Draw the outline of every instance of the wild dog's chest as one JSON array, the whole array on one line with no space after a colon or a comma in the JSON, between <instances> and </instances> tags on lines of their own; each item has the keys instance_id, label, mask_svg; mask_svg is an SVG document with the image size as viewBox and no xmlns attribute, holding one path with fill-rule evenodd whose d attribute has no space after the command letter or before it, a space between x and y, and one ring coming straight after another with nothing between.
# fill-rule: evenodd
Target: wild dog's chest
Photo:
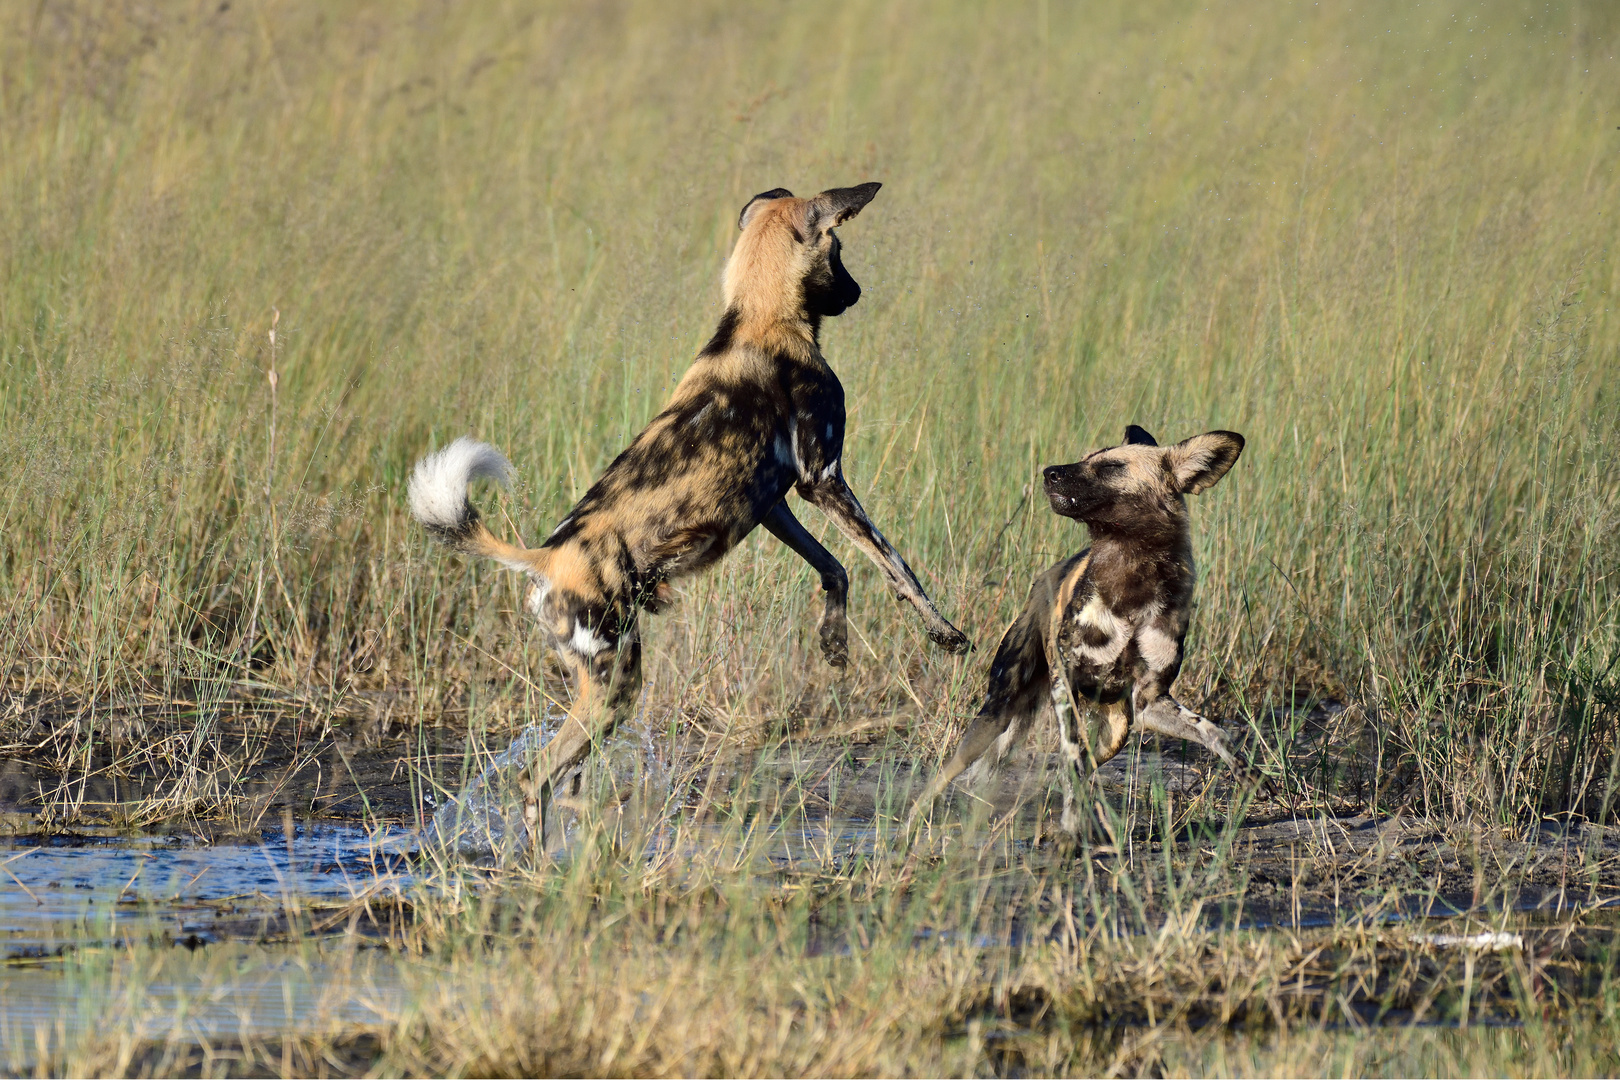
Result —
<instances>
[{"instance_id":1,"label":"wild dog's chest","mask_svg":"<svg viewBox=\"0 0 1620 1080\"><path fill-rule=\"evenodd\" d=\"M1052 634L1051 647L1061 662L1073 690L1101 702L1120 699L1142 678L1161 673L1171 680L1178 671L1187 624L1185 609L1155 593L1134 604L1110 603L1090 582L1083 582L1060 609Z\"/></svg>"},{"instance_id":2,"label":"wild dog's chest","mask_svg":"<svg viewBox=\"0 0 1620 1080\"><path fill-rule=\"evenodd\" d=\"M844 390L836 375L820 356L807 360L782 361L783 380L797 412L813 412L826 416L835 416L841 422L844 414Z\"/></svg>"},{"instance_id":3,"label":"wild dog's chest","mask_svg":"<svg viewBox=\"0 0 1620 1080\"><path fill-rule=\"evenodd\" d=\"M799 479L815 478L831 470L841 457L846 418L844 390L836 376L824 362L785 364L783 379L789 404L780 429L776 453L782 465L796 473Z\"/></svg>"}]
</instances>

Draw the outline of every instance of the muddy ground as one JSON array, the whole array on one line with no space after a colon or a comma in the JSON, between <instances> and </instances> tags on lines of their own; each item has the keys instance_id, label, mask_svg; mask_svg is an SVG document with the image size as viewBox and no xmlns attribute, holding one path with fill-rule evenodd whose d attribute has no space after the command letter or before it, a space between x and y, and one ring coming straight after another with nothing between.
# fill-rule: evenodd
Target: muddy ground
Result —
<instances>
[{"instance_id":1,"label":"muddy ground","mask_svg":"<svg viewBox=\"0 0 1620 1080\"><path fill-rule=\"evenodd\" d=\"M1242 787L1201 748L1144 740L1102 768L1094 791L1116 809L1131 804L1128 829L1099 826L1092 835L1096 871L1110 875L1163 866L1166 841L1179 879L1198 883L1208 920L1255 925L1309 925L1353 911L1375 919L1489 910L1589 908L1620 896L1620 830L1578 821L1521 821L1489 828L1436 821L1406 812L1375 815L1358 799L1324 796L1300 782L1277 788ZM479 767L483 745L469 745L462 718L451 713L422 724L382 698L358 714L316 721L278 701L236 702L201 723L169 704L109 714L44 701L11 712L0 745L0 837L72 840L177 833L206 841L255 840L326 822L414 830ZM739 800L820 824L823 833L853 830L852 854L873 855L873 821L902 815L934 764L916 760L904 736L905 716L859 718L831 734L801 721L739 745L694 736L679 744L634 729L616 740L597 765L613 782L596 786L609 802L653 794L652 802L706 815ZM1052 833L1060 805L1056 753L1037 745L1010 765L984 790L954 793L951 812L936 811L926 850L987 843L1038 872L1068 873L1072 857ZM1315 708L1296 752L1318 758L1337 708ZM515 729L487 734L488 750L500 750Z\"/></svg>"},{"instance_id":2,"label":"muddy ground","mask_svg":"<svg viewBox=\"0 0 1620 1080\"><path fill-rule=\"evenodd\" d=\"M1523 995L1578 1004L1601 994L1617 938L1613 918L1599 910L1620 897L1620 830L1578 821L1522 821L1488 827L1427 819L1410 811L1370 814L1365 801L1312 788L1306 773L1274 788L1237 780L1200 748L1140 741L1102 769L1090 793L1104 808L1080 855L1053 834L1061 802L1053 748L1035 745L983 789L954 792L907 856L895 850L894 827L935 764L917 759L906 714L868 715L821 726L802 718L721 740L698 724L680 741L632 726L595 760L588 797L610 814L680 813L696 858L714 860L732 842L724 824L742 819L778 827L754 850L761 891L808 889L815 901L805 955L851 955L867 947L855 893L827 887L863 877L869 860L888 860L876 875L901 886L914 858L972 876L983 910L963 924L948 912L910 928L920 944L971 937L989 950L1050 942L1117 917L1122 935L1151 940L1161 924L1276 929L1300 951L1288 987L1315 1011L1375 1025L1446 1023L1460 1008L1477 1024L1523 1023ZM520 727L470 742L460 714L424 724L390 715L389 706L321 721L282 702L241 702L200 720L167 706L108 715L44 704L0 726L0 860L17 889L0 888L0 1008L50 1021L72 1012L74 988L59 976L67 954L143 942L162 945L176 984L200 1001L218 990L207 965L178 958L226 956L241 983L192 1020L214 1025L197 1041L142 1042L135 1061L163 1073L265 1070L263 1047L232 1042L245 1014L270 1032L295 1031L316 1011L324 964L368 963L366 984L386 1003L404 994L396 968L411 952L370 946L407 940L417 919L411 885L426 864L408 856L420 824ZM1028 985L963 1003L961 1027L990 1025L999 1035L990 1057L1002 1073L1026 1072L1019 1039L1038 1044L1061 1025L1090 1023L1100 1044L1124 1046L1165 1016L1149 997L1110 1002L1105 1016L1071 1016L1049 986ZM341 1074L374 1070L385 1045L357 1013L355 1036L300 1064L277 1034L280 1070ZM1233 1011L1214 969L1191 984L1178 1024L1237 1028L1266 1018ZM1295 751L1301 760L1337 754L1349 775L1359 766L1354 746L1332 743L1332 710L1318 710ZM310 974L286 957L313 941L321 958ZM682 849L654 840L648 857L680 864Z\"/></svg>"}]
</instances>

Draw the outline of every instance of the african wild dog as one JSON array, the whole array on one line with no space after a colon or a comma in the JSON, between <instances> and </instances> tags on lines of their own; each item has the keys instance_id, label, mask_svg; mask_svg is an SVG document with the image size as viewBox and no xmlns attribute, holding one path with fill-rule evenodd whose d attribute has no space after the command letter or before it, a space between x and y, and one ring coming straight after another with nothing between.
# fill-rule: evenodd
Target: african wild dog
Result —
<instances>
[{"instance_id":1,"label":"african wild dog","mask_svg":"<svg viewBox=\"0 0 1620 1080\"><path fill-rule=\"evenodd\" d=\"M511 466L493 447L462 438L419 462L409 485L412 511L434 536L462 552L493 558L531 578L526 604L569 671L575 696L567 720L523 778L542 835L551 786L582 760L632 706L640 685L639 610L656 613L669 601L669 582L712 565L760 524L818 571L826 595L818 632L823 656L835 668L847 665L846 571L796 519L784 500L790 489L829 516L840 531L876 563L899 598L915 607L931 640L953 652L967 651L969 640L940 615L903 559L870 521L843 477L844 390L819 348L820 323L857 303L862 291L841 262L837 228L860 212L881 186L868 183L803 199L782 188L756 195L740 211L740 237L727 264L724 280L725 311L714 334L681 380L666 406L613 462L539 548L526 549L496 539L467 500L468 482L481 476L505 482Z\"/></svg>"},{"instance_id":2,"label":"african wild dog","mask_svg":"<svg viewBox=\"0 0 1620 1080\"><path fill-rule=\"evenodd\" d=\"M1245 439L1234 432L1213 431L1162 449L1142 427L1127 426L1124 445L1096 451L1075 464L1046 467L1043 486L1054 512L1086 523L1093 545L1049 569L1035 580L1024 608L1002 638L991 665L986 698L950 760L913 808L908 832L953 779L977 762L975 779L983 778L1024 739L1047 700L1054 706L1065 763L1062 828L1073 836L1082 824L1075 803L1075 781L1120 752L1134 723L1154 732L1202 743L1234 768L1238 766L1219 727L1171 698L1170 689L1179 672L1192 608L1195 574L1185 494L1199 494L1216 484L1239 458Z\"/></svg>"}]
</instances>

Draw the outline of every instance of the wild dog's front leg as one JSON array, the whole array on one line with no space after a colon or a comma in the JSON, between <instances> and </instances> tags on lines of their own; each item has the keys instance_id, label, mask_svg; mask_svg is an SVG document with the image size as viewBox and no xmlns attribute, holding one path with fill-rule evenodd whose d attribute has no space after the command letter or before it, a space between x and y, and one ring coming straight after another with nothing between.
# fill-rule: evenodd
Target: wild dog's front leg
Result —
<instances>
[{"instance_id":1,"label":"wild dog's front leg","mask_svg":"<svg viewBox=\"0 0 1620 1080\"><path fill-rule=\"evenodd\" d=\"M1060 741L1065 760L1062 773L1064 796L1061 828L1072 837L1078 837L1084 822L1077 803L1077 788L1087 783L1096 768L1118 754L1127 740L1131 725L1130 710L1123 700L1099 706L1077 700L1061 671L1054 671L1051 683L1052 702L1057 716Z\"/></svg>"},{"instance_id":2,"label":"wild dog's front leg","mask_svg":"<svg viewBox=\"0 0 1620 1080\"><path fill-rule=\"evenodd\" d=\"M1203 744L1235 770L1241 770L1240 764L1229 748L1225 735L1212 721L1186 708L1152 682L1138 688L1136 695L1136 714L1144 727L1157 733Z\"/></svg>"},{"instance_id":3,"label":"wild dog's front leg","mask_svg":"<svg viewBox=\"0 0 1620 1080\"><path fill-rule=\"evenodd\" d=\"M830 472L813 482L801 483L798 488L800 495L828 515L840 531L863 551L881 570L899 598L911 604L923 619L928 637L952 653L964 653L972 647L969 638L940 615L905 561L874 525L845 481L840 466L835 465Z\"/></svg>"},{"instance_id":4,"label":"wild dog's front leg","mask_svg":"<svg viewBox=\"0 0 1620 1080\"><path fill-rule=\"evenodd\" d=\"M846 607L848 580L847 573L837 559L813 537L793 515L784 501L778 503L760 522L770 533L789 547L802 558L819 574L825 596L823 612L818 628L821 648L826 662L832 666L843 669L848 663Z\"/></svg>"}]
</instances>

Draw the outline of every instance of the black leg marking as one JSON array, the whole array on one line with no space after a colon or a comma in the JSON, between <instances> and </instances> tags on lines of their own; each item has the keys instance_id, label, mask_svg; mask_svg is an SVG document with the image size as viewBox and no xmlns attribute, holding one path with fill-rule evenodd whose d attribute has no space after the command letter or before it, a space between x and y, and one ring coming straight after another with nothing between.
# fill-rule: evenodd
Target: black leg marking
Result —
<instances>
[{"instance_id":1,"label":"black leg marking","mask_svg":"<svg viewBox=\"0 0 1620 1080\"><path fill-rule=\"evenodd\" d=\"M827 514L842 533L871 559L883 573L899 599L912 605L923 620L927 634L936 643L953 653L965 653L972 647L969 639L940 615L905 561L870 520L844 479L840 467L834 465L830 473L813 483L801 483L798 489L801 496Z\"/></svg>"},{"instance_id":2,"label":"black leg marking","mask_svg":"<svg viewBox=\"0 0 1620 1080\"><path fill-rule=\"evenodd\" d=\"M843 668L848 662L846 605L847 601L848 578L845 570L835 557L812 536L795 517L784 501L777 504L760 522L767 530L801 557L819 574L825 596L823 612L818 628L821 649L826 662L834 667Z\"/></svg>"}]
</instances>

